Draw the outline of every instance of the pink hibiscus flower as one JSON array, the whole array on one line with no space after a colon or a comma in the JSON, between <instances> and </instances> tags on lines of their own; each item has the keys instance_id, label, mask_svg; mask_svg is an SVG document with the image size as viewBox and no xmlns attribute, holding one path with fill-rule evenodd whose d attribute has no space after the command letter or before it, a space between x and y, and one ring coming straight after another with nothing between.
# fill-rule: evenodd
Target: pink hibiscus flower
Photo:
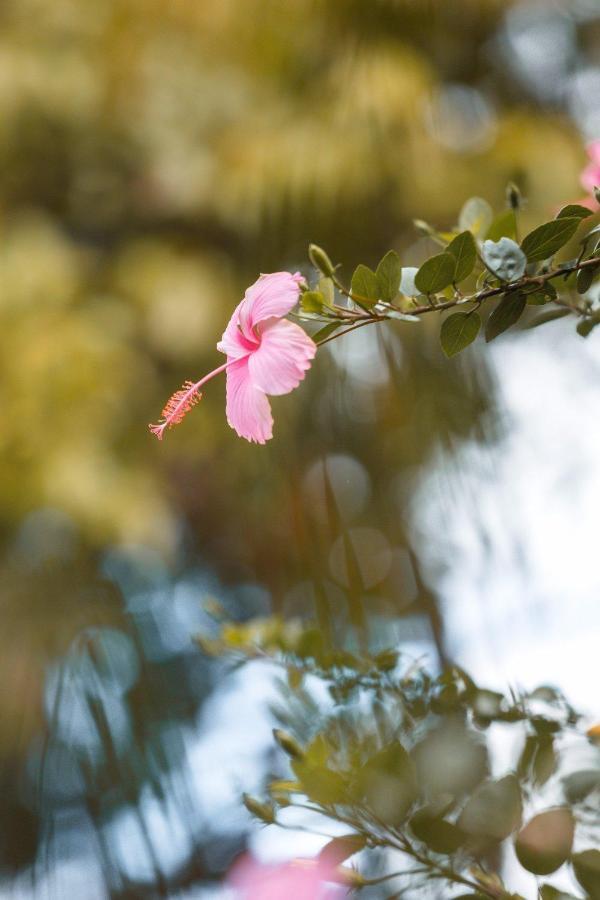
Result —
<instances>
[{"instance_id":1,"label":"pink hibiscus flower","mask_svg":"<svg viewBox=\"0 0 600 900\"><path fill-rule=\"evenodd\" d=\"M246 855L235 864L226 882L236 900L314 900L335 900L342 897L345 892L339 885L332 885L331 881L340 881L339 873L319 859L298 859L279 865L262 865Z\"/></svg>"},{"instance_id":2,"label":"pink hibiscus flower","mask_svg":"<svg viewBox=\"0 0 600 900\"><path fill-rule=\"evenodd\" d=\"M219 373L226 372L226 420L239 436L262 445L272 437L273 421L268 395L274 396L288 393L298 386L311 364L317 349L316 345L299 326L284 319L297 303L303 278L299 273L280 272L263 275L246 291L244 298L236 308L217 348L227 356L227 362L194 383L189 381L169 399L162 413L162 422L148 427L161 440L165 430L179 423L185 415L201 398L200 388Z\"/></svg>"}]
</instances>

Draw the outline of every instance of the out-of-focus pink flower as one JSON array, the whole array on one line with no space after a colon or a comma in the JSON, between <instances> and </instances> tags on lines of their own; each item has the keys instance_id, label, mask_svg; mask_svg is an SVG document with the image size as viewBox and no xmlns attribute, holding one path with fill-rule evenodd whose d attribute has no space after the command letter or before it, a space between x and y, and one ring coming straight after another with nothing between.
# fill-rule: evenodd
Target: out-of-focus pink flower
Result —
<instances>
[{"instance_id":1,"label":"out-of-focus pink flower","mask_svg":"<svg viewBox=\"0 0 600 900\"><path fill-rule=\"evenodd\" d=\"M594 187L600 187L600 138L590 143L587 147L587 151L590 161L581 173L581 184L588 193L593 194Z\"/></svg>"},{"instance_id":2,"label":"out-of-focus pink flower","mask_svg":"<svg viewBox=\"0 0 600 900\"><path fill-rule=\"evenodd\" d=\"M586 149L590 161L583 169L580 176L580 181L585 190L588 192L588 196L569 201L571 203L575 203L588 208L593 213L600 211L600 204L597 200L594 193L594 188L600 185L600 139L589 143Z\"/></svg>"},{"instance_id":3,"label":"out-of-focus pink flower","mask_svg":"<svg viewBox=\"0 0 600 900\"><path fill-rule=\"evenodd\" d=\"M339 880L339 876L334 868L320 859L298 859L279 865L262 865L248 856L245 856L234 865L226 883L237 900L337 900L345 895L345 890L338 885L330 883Z\"/></svg>"},{"instance_id":4,"label":"out-of-focus pink flower","mask_svg":"<svg viewBox=\"0 0 600 900\"><path fill-rule=\"evenodd\" d=\"M209 380L223 371L227 372L226 410L228 422L238 435L250 441L263 444L272 437L273 421L268 396L287 394L298 386L316 353L317 346L300 327L283 319L298 302L302 280L300 273L279 272L263 275L246 291L244 298L234 312L217 348L227 356L227 362L197 382L188 382L171 397L163 410L161 423L150 426L150 430L161 440L165 430L180 422L186 414L201 398L200 388Z\"/></svg>"}]
</instances>

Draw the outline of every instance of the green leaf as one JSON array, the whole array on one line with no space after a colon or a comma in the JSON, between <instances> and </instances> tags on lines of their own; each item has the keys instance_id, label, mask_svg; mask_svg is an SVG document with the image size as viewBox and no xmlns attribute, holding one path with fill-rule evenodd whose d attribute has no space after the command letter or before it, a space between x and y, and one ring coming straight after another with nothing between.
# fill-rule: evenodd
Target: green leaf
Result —
<instances>
[{"instance_id":1,"label":"green leaf","mask_svg":"<svg viewBox=\"0 0 600 900\"><path fill-rule=\"evenodd\" d=\"M550 300L556 300L557 296L556 289L549 281L538 290L537 290L527 295L527 302L529 306L542 306Z\"/></svg>"},{"instance_id":2,"label":"green leaf","mask_svg":"<svg viewBox=\"0 0 600 900\"><path fill-rule=\"evenodd\" d=\"M579 900L574 896L556 888L549 884L545 884L540 887L540 900Z\"/></svg>"},{"instance_id":3,"label":"green leaf","mask_svg":"<svg viewBox=\"0 0 600 900\"><path fill-rule=\"evenodd\" d=\"M322 805L328 805L342 803L347 799L347 790L345 781L339 773L325 768L313 768L301 762L294 762L293 768L307 796L313 801Z\"/></svg>"},{"instance_id":4,"label":"green leaf","mask_svg":"<svg viewBox=\"0 0 600 900\"><path fill-rule=\"evenodd\" d=\"M325 299L322 293L318 291L309 290L302 293L300 299L300 306L302 311L312 313L319 313L322 311Z\"/></svg>"},{"instance_id":5,"label":"green leaf","mask_svg":"<svg viewBox=\"0 0 600 900\"><path fill-rule=\"evenodd\" d=\"M507 237L513 239L516 237L516 216L514 210L508 209L498 215L493 221L486 235L487 239L495 242L499 241L502 237Z\"/></svg>"},{"instance_id":6,"label":"green leaf","mask_svg":"<svg viewBox=\"0 0 600 900\"><path fill-rule=\"evenodd\" d=\"M594 317L587 317L580 320L576 327L576 331L580 336L585 338L589 336L594 329L600 324L598 320Z\"/></svg>"},{"instance_id":7,"label":"green leaf","mask_svg":"<svg viewBox=\"0 0 600 900\"><path fill-rule=\"evenodd\" d=\"M378 283L379 297L385 301L391 302L398 295L402 269L400 260L396 251L390 250L382 259L377 267L376 274Z\"/></svg>"},{"instance_id":8,"label":"green leaf","mask_svg":"<svg viewBox=\"0 0 600 900\"><path fill-rule=\"evenodd\" d=\"M507 237L503 237L497 242L486 240L482 245L482 256L486 265L494 275L504 281L511 281L519 279L524 275L527 263L527 258L516 242Z\"/></svg>"},{"instance_id":9,"label":"green leaf","mask_svg":"<svg viewBox=\"0 0 600 900\"><path fill-rule=\"evenodd\" d=\"M578 217L566 217L543 224L526 236L522 242L521 247L529 261L545 260L562 248L574 235L581 221Z\"/></svg>"},{"instance_id":10,"label":"green leaf","mask_svg":"<svg viewBox=\"0 0 600 900\"><path fill-rule=\"evenodd\" d=\"M460 352L475 340L480 330L481 320L476 312L466 313L456 313L449 316L442 323L440 335L441 345L445 355L449 358Z\"/></svg>"},{"instance_id":11,"label":"green leaf","mask_svg":"<svg viewBox=\"0 0 600 900\"><path fill-rule=\"evenodd\" d=\"M458 235L448 246L447 250L455 259L454 283L458 283L468 277L473 271L477 258L477 254L475 241L471 232L467 230Z\"/></svg>"},{"instance_id":12,"label":"green leaf","mask_svg":"<svg viewBox=\"0 0 600 900\"><path fill-rule=\"evenodd\" d=\"M426 806L413 815L409 823L414 835L436 853L449 854L455 853L466 841L466 836L459 827L440 817L432 815L430 808Z\"/></svg>"},{"instance_id":13,"label":"green leaf","mask_svg":"<svg viewBox=\"0 0 600 900\"><path fill-rule=\"evenodd\" d=\"M579 204L568 204L559 211L556 218L577 218L582 220L593 215L593 212L589 209Z\"/></svg>"},{"instance_id":14,"label":"green leaf","mask_svg":"<svg viewBox=\"0 0 600 900\"><path fill-rule=\"evenodd\" d=\"M530 872L537 875L547 875L555 871L566 862L570 855L574 836L574 820L571 811L566 808L549 809L533 817L519 833L515 842L515 851L521 865Z\"/></svg>"},{"instance_id":15,"label":"green leaf","mask_svg":"<svg viewBox=\"0 0 600 900\"><path fill-rule=\"evenodd\" d=\"M421 293L426 294L434 293L442 290L446 287L451 284L454 278L456 262L454 256L447 252L443 252L432 257L423 264L418 271L415 277L415 284L417 288Z\"/></svg>"},{"instance_id":16,"label":"green leaf","mask_svg":"<svg viewBox=\"0 0 600 900\"><path fill-rule=\"evenodd\" d=\"M526 296L521 292L511 292L504 295L486 322L485 331L485 338L486 342L490 342L516 323L522 314L526 306Z\"/></svg>"},{"instance_id":17,"label":"green leaf","mask_svg":"<svg viewBox=\"0 0 600 900\"><path fill-rule=\"evenodd\" d=\"M570 773L562 779L563 790L566 800L571 804L576 804L582 801L592 792L600 788L600 769L587 769Z\"/></svg>"},{"instance_id":18,"label":"green leaf","mask_svg":"<svg viewBox=\"0 0 600 900\"><path fill-rule=\"evenodd\" d=\"M543 305L549 301L557 298L557 292L551 282L546 282L543 286L533 292L526 295L528 305Z\"/></svg>"},{"instance_id":19,"label":"green leaf","mask_svg":"<svg viewBox=\"0 0 600 900\"><path fill-rule=\"evenodd\" d=\"M322 275L318 283L318 289L324 297L324 303L330 307L334 302L335 296L334 284L331 278Z\"/></svg>"},{"instance_id":20,"label":"green leaf","mask_svg":"<svg viewBox=\"0 0 600 900\"><path fill-rule=\"evenodd\" d=\"M379 818L392 825L402 824L417 795L415 770L412 760L400 742L394 741L368 759L362 768L358 777L357 789L366 802Z\"/></svg>"},{"instance_id":21,"label":"green leaf","mask_svg":"<svg viewBox=\"0 0 600 900\"><path fill-rule=\"evenodd\" d=\"M600 851L596 849L589 849L573 855L571 860L574 872L578 882L584 889L592 900L600 900Z\"/></svg>"},{"instance_id":22,"label":"green leaf","mask_svg":"<svg viewBox=\"0 0 600 900\"><path fill-rule=\"evenodd\" d=\"M580 270L577 275L576 282L576 286L578 294L585 294L593 284L596 276L600 270L600 263L598 267L590 266Z\"/></svg>"},{"instance_id":23,"label":"green leaf","mask_svg":"<svg viewBox=\"0 0 600 900\"><path fill-rule=\"evenodd\" d=\"M347 797L347 785L344 776L328 767L328 761L331 755L331 748L322 735L318 735L306 749L302 757L293 759L291 766L304 791L311 800L323 805L327 805L344 802Z\"/></svg>"},{"instance_id":24,"label":"green leaf","mask_svg":"<svg viewBox=\"0 0 600 900\"><path fill-rule=\"evenodd\" d=\"M520 824L522 812L521 794L518 781L514 775L509 775L497 781L490 781L481 785L470 798L464 808L457 823L460 828L474 838L495 841L501 841L508 837Z\"/></svg>"},{"instance_id":25,"label":"green leaf","mask_svg":"<svg viewBox=\"0 0 600 900\"><path fill-rule=\"evenodd\" d=\"M343 323L339 321L335 321L327 324L312 335L312 340L317 344L322 342L342 326Z\"/></svg>"},{"instance_id":26,"label":"green leaf","mask_svg":"<svg viewBox=\"0 0 600 900\"><path fill-rule=\"evenodd\" d=\"M413 818L410 822L414 835L436 853L453 854L463 846L467 840L466 836L458 826L445 820L433 820L426 823L416 823Z\"/></svg>"},{"instance_id":27,"label":"green leaf","mask_svg":"<svg viewBox=\"0 0 600 900\"><path fill-rule=\"evenodd\" d=\"M399 651L394 648L386 648L375 655L374 660L375 666L380 670L384 672L392 671L397 665L399 658Z\"/></svg>"},{"instance_id":28,"label":"green leaf","mask_svg":"<svg viewBox=\"0 0 600 900\"><path fill-rule=\"evenodd\" d=\"M466 201L460 213L458 224L461 231L470 230L475 237L479 237L485 234L489 229L493 219L493 211L488 202L481 198L477 197L473 197Z\"/></svg>"},{"instance_id":29,"label":"green leaf","mask_svg":"<svg viewBox=\"0 0 600 900\"><path fill-rule=\"evenodd\" d=\"M486 746L479 735L448 717L444 723L431 730L413 747L411 754L415 762L421 795L436 798L443 794L449 795L453 798L459 797L473 790L486 776L488 771Z\"/></svg>"},{"instance_id":30,"label":"green leaf","mask_svg":"<svg viewBox=\"0 0 600 900\"><path fill-rule=\"evenodd\" d=\"M555 770L557 765L557 760L552 735L535 735L527 736L518 764L517 771L520 777L531 781L533 785L540 786L545 783Z\"/></svg>"},{"instance_id":31,"label":"green leaf","mask_svg":"<svg viewBox=\"0 0 600 900\"><path fill-rule=\"evenodd\" d=\"M352 275L351 284L351 293L358 304L362 306L373 306L379 300L379 282L377 276L370 268L363 264L359 264ZM353 295L357 295L358 299Z\"/></svg>"}]
</instances>

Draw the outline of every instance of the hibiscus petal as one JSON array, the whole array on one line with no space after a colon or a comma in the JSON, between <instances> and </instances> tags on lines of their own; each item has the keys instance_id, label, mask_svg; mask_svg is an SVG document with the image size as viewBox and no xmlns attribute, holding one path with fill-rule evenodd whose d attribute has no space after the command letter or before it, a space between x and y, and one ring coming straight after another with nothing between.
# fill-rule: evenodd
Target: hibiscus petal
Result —
<instances>
[{"instance_id":1,"label":"hibiscus petal","mask_svg":"<svg viewBox=\"0 0 600 900\"><path fill-rule=\"evenodd\" d=\"M600 166L590 162L584 169L581 174L581 183L585 190L592 193L595 186L597 186L600 180Z\"/></svg>"},{"instance_id":2,"label":"hibiscus petal","mask_svg":"<svg viewBox=\"0 0 600 900\"><path fill-rule=\"evenodd\" d=\"M236 308L224 332L221 340L217 345L217 349L221 352L225 353L229 358L238 359L246 356L254 349L258 346L258 339L253 335L250 340L240 331L240 312L245 301L241 301Z\"/></svg>"},{"instance_id":3,"label":"hibiscus petal","mask_svg":"<svg viewBox=\"0 0 600 900\"><path fill-rule=\"evenodd\" d=\"M272 437L273 420L270 405L265 393L254 384L250 376L248 365L248 359L244 358L236 361L228 367L226 379L226 413L228 422L238 435L252 442L263 444Z\"/></svg>"},{"instance_id":4,"label":"hibiscus petal","mask_svg":"<svg viewBox=\"0 0 600 900\"><path fill-rule=\"evenodd\" d=\"M298 301L300 293L300 284L303 280L301 273L279 272L261 275L257 281L247 289L240 308L239 319L241 327L247 337L252 339L254 328L261 322L272 317L281 318L290 312Z\"/></svg>"},{"instance_id":5,"label":"hibiscus petal","mask_svg":"<svg viewBox=\"0 0 600 900\"><path fill-rule=\"evenodd\" d=\"M271 395L280 395L288 393L298 386L309 368L317 350L316 344L299 326L286 320L275 320L264 325L260 333L260 345L251 355L248 360L249 371L253 384L265 393Z\"/></svg>"},{"instance_id":6,"label":"hibiscus petal","mask_svg":"<svg viewBox=\"0 0 600 900\"><path fill-rule=\"evenodd\" d=\"M587 147L587 151L588 155L594 164L600 169L600 139L591 142Z\"/></svg>"}]
</instances>

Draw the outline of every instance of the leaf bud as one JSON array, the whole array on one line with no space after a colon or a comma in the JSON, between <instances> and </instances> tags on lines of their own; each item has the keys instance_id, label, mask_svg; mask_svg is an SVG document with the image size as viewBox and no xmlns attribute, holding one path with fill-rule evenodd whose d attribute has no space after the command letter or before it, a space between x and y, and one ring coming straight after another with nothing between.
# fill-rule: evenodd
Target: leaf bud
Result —
<instances>
[{"instance_id":1,"label":"leaf bud","mask_svg":"<svg viewBox=\"0 0 600 900\"><path fill-rule=\"evenodd\" d=\"M245 793L243 795L243 802L247 810L254 816L266 824L273 824L275 821L275 813L271 804L261 802L261 801L249 794Z\"/></svg>"},{"instance_id":2,"label":"leaf bud","mask_svg":"<svg viewBox=\"0 0 600 900\"><path fill-rule=\"evenodd\" d=\"M293 759L303 759L304 755L304 751L294 737L281 729L273 729L273 736L275 740L286 754Z\"/></svg>"},{"instance_id":3,"label":"leaf bud","mask_svg":"<svg viewBox=\"0 0 600 900\"><path fill-rule=\"evenodd\" d=\"M309 246L308 251L309 258L314 267L326 276L331 277L335 272L335 268L328 255L322 248L312 242Z\"/></svg>"},{"instance_id":4,"label":"leaf bud","mask_svg":"<svg viewBox=\"0 0 600 900\"><path fill-rule=\"evenodd\" d=\"M338 866L336 870L336 875L335 880L344 885L351 888L359 888L363 887L369 883L356 869L345 866Z\"/></svg>"},{"instance_id":5,"label":"leaf bud","mask_svg":"<svg viewBox=\"0 0 600 900\"><path fill-rule=\"evenodd\" d=\"M435 231L426 221L419 219L414 219L413 224L416 230L421 234L425 236L435 236Z\"/></svg>"},{"instance_id":6,"label":"leaf bud","mask_svg":"<svg viewBox=\"0 0 600 900\"><path fill-rule=\"evenodd\" d=\"M517 211L522 207L522 197L521 192L517 185L513 182L508 183L506 193L507 203L512 210Z\"/></svg>"}]
</instances>

